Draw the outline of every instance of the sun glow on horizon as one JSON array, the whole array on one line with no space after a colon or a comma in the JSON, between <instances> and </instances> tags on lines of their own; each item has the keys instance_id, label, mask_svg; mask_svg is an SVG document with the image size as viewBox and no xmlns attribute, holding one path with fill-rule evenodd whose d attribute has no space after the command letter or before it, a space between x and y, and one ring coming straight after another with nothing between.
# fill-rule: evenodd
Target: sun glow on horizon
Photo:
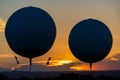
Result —
<instances>
[{"instance_id":1,"label":"sun glow on horizon","mask_svg":"<svg viewBox=\"0 0 120 80\"><path fill-rule=\"evenodd\" d=\"M49 65L46 66L50 67L51 66L59 66L72 63L74 61L70 60L51 60ZM48 61L36 61L32 63L38 63L44 65L46 65L46 62Z\"/></svg>"},{"instance_id":2,"label":"sun glow on horizon","mask_svg":"<svg viewBox=\"0 0 120 80\"><path fill-rule=\"evenodd\" d=\"M58 66L68 64L72 63L72 60L57 60L55 61L50 61L50 65L47 66Z\"/></svg>"},{"instance_id":3,"label":"sun glow on horizon","mask_svg":"<svg viewBox=\"0 0 120 80\"><path fill-rule=\"evenodd\" d=\"M83 68L79 66L80 67L76 66L73 66L69 68L75 70L79 71L83 70Z\"/></svg>"}]
</instances>

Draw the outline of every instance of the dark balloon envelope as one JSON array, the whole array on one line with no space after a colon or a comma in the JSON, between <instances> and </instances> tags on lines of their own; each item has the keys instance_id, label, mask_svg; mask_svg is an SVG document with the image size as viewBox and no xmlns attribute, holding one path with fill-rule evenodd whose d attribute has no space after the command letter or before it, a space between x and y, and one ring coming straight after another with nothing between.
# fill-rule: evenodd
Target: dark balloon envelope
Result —
<instances>
[{"instance_id":1,"label":"dark balloon envelope","mask_svg":"<svg viewBox=\"0 0 120 80\"><path fill-rule=\"evenodd\" d=\"M78 23L77 23L71 31L69 37L69 45L70 49L75 57L82 61L86 62L91 63L97 62L105 58L108 54L111 49L112 45L112 35L110 31L106 25L100 21L99 20L91 19L87 19L82 21Z\"/></svg>"},{"instance_id":2,"label":"dark balloon envelope","mask_svg":"<svg viewBox=\"0 0 120 80\"><path fill-rule=\"evenodd\" d=\"M20 55L31 59L32 58L45 54L52 46L56 36L56 29L55 24L51 16L45 11L39 8L33 7L25 7L23 8L18 10L11 15L7 22L5 31L5 35L9 45L11 49L15 52Z\"/></svg>"}]
</instances>

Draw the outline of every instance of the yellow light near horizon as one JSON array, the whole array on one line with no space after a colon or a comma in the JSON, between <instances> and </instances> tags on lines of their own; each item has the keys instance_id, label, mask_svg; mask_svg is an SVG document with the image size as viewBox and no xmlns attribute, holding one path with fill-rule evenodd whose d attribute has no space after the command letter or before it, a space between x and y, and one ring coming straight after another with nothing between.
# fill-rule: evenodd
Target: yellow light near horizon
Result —
<instances>
[{"instance_id":1,"label":"yellow light near horizon","mask_svg":"<svg viewBox=\"0 0 120 80\"><path fill-rule=\"evenodd\" d=\"M83 68L79 66L80 67L76 66L73 66L69 68L75 70L79 71L83 70Z\"/></svg>"},{"instance_id":2,"label":"yellow light near horizon","mask_svg":"<svg viewBox=\"0 0 120 80\"><path fill-rule=\"evenodd\" d=\"M72 63L72 60L53 60L55 61L50 61L50 65L47 66L59 66Z\"/></svg>"},{"instance_id":3,"label":"yellow light near horizon","mask_svg":"<svg viewBox=\"0 0 120 80\"><path fill-rule=\"evenodd\" d=\"M73 63L73 61L71 60L51 60L50 62L49 60L49 65L46 65L46 62L48 61L35 61L32 63L37 63L43 65L45 65L49 67L57 66L61 66L67 64Z\"/></svg>"},{"instance_id":4,"label":"yellow light near horizon","mask_svg":"<svg viewBox=\"0 0 120 80\"><path fill-rule=\"evenodd\" d=\"M90 70L89 65L83 64L79 65L74 65L70 67L70 69L78 71L89 71Z\"/></svg>"}]
</instances>

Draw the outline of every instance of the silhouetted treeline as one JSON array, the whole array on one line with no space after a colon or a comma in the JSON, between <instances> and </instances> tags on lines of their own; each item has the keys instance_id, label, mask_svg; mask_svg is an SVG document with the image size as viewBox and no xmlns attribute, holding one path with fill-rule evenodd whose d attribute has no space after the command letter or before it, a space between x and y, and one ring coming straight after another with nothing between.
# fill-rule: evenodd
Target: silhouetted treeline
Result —
<instances>
[{"instance_id":1,"label":"silhouetted treeline","mask_svg":"<svg viewBox=\"0 0 120 80\"><path fill-rule=\"evenodd\" d=\"M56 77L48 77L50 76L46 77L33 77L35 78L27 77L23 76L23 77L15 79L13 78L8 78L8 77L1 74L0 75L0 80L120 80L120 76L118 77L107 76L101 75L94 77L95 76L85 75L81 75L73 73L70 73L66 74L62 74Z\"/></svg>"}]
</instances>

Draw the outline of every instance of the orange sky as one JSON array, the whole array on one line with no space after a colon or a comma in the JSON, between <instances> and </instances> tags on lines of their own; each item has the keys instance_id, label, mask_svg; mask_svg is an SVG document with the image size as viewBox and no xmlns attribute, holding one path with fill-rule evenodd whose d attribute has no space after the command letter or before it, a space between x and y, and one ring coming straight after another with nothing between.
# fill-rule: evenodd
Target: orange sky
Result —
<instances>
[{"instance_id":1,"label":"orange sky","mask_svg":"<svg viewBox=\"0 0 120 80\"><path fill-rule=\"evenodd\" d=\"M97 19L100 20L106 24L110 29L112 33L113 37L113 45L112 49L110 53L107 57L106 59L112 60L111 62L115 60L120 60L120 56L119 58L113 57L116 55L120 55L120 32L120 16L119 18L120 10L119 12L120 7L118 3L120 3L120 1L118 0L98 0L100 1L94 0L71 0L68 1L66 0L54 1L56 0L51 1L43 0L45 1L31 0L13 0L9 1L1 0L0 3L0 11L1 9L0 18L0 27L0 66L10 68L16 66L17 66L13 56L16 55L17 55L19 59L22 64L26 64L28 63L28 59L22 57L16 54L12 51L11 50L8 45L5 38L4 31L5 24L7 21L10 15L18 9L19 9L26 6L33 6L41 8L48 12L53 18L56 24L57 31L57 35L54 44L50 50L44 55L33 59L33 62L46 61L50 55L52 58L52 62L55 66L54 62L57 60L56 64L63 64L64 66L65 61L73 61L69 63L78 62L79 62L79 64L70 66L70 68L74 69L74 68L82 70L88 70L89 68L88 64L87 67L87 69L82 67L87 65L77 60L72 54L69 48L68 43L68 37L71 30L75 24L82 20L89 18ZM96 69L98 64L103 64L102 62L100 63L95 63ZM81 63L83 65L78 65ZM62 62L61 60L62 60L64 61ZM103 63L105 61L104 59ZM117 69L116 66L115 69Z\"/></svg>"}]
</instances>

